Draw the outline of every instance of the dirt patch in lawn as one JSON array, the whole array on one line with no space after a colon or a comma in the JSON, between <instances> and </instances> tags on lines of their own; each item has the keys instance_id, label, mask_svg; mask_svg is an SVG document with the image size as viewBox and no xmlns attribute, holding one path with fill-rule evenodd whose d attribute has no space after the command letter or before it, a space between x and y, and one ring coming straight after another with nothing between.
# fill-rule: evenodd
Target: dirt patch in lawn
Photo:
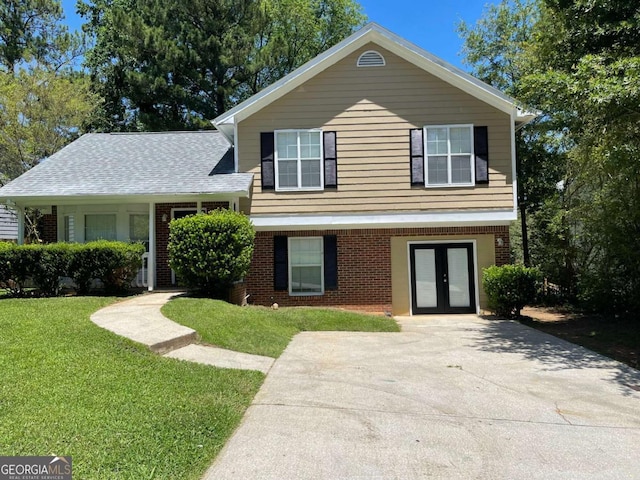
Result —
<instances>
[{"instance_id":1,"label":"dirt patch in lawn","mask_svg":"<svg viewBox=\"0 0 640 480\"><path fill-rule=\"evenodd\" d=\"M640 368L640 319L632 318L623 318L584 314L556 308L542 307L525 307L521 313L523 317L521 323L574 343L581 345L602 354L615 359L635 368Z\"/></svg>"}]
</instances>

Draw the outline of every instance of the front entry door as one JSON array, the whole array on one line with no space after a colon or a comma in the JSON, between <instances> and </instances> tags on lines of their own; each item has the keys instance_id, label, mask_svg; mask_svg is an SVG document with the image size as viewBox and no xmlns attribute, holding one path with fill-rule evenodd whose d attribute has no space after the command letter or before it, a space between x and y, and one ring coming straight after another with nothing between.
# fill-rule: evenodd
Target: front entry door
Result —
<instances>
[{"instance_id":1,"label":"front entry door","mask_svg":"<svg viewBox=\"0 0 640 480\"><path fill-rule=\"evenodd\" d=\"M410 246L411 296L413 314L442 313L476 313L475 296L473 250L473 243L450 243L448 244L414 244Z\"/></svg>"}]
</instances>

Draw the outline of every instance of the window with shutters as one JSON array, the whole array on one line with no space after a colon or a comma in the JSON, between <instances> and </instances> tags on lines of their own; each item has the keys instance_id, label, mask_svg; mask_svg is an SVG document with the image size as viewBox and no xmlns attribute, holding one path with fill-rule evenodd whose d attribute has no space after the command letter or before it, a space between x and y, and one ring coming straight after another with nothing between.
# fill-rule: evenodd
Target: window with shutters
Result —
<instances>
[{"instance_id":1,"label":"window with shutters","mask_svg":"<svg viewBox=\"0 0 640 480\"><path fill-rule=\"evenodd\" d=\"M289 237L288 242L289 276L289 293L292 295L315 295L324 293L324 266L323 237Z\"/></svg>"},{"instance_id":2,"label":"window with shutters","mask_svg":"<svg viewBox=\"0 0 640 480\"><path fill-rule=\"evenodd\" d=\"M278 191L313 190L321 190L323 186L323 171L322 132L318 130L280 130L275 132L275 186Z\"/></svg>"},{"instance_id":3,"label":"window with shutters","mask_svg":"<svg viewBox=\"0 0 640 480\"><path fill-rule=\"evenodd\" d=\"M424 160L425 164L424 171L425 185L429 187L442 186L469 186L475 184L473 159L474 159L473 125L445 125L443 126L424 126L424 143L425 153Z\"/></svg>"}]
</instances>

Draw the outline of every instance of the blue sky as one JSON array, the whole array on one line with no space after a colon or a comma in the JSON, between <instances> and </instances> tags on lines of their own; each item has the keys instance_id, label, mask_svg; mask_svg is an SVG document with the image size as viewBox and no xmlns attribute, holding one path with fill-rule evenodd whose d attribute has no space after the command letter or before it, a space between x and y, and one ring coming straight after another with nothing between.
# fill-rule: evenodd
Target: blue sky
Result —
<instances>
[{"instance_id":1,"label":"blue sky","mask_svg":"<svg viewBox=\"0 0 640 480\"><path fill-rule=\"evenodd\" d=\"M368 19L376 22L384 27L414 43L435 55L459 67L466 69L461 63L460 53L462 46L461 41L456 31L456 25L461 19L473 25L481 15L485 3L498 3L485 0L359 0ZM61 0L67 19L67 23L73 28L78 28L81 22L75 13L76 0Z\"/></svg>"}]
</instances>

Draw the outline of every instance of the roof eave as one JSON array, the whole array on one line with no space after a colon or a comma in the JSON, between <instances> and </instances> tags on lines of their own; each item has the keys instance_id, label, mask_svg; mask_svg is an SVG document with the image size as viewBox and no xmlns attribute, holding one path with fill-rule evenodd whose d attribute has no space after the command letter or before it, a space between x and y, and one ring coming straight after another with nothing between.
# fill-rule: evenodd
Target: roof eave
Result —
<instances>
[{"instance_id":1,"label":"roof eave","mask_svg":"<svg viewBox=\"0 0 640 480\"><path fill-rule=\"evenodd\" d=\"M24 206L38 206L72 204L104 204L109 202L116 203L145 203L176 202L182 200L186 201L198 198L219 199L250 198L250 187L237 190L230 190L222 192L186 192L164 193L115 194L93 194L89 193L66 195L20 195L0 196L0 204Z\"/></svg>"}]
</instances>

